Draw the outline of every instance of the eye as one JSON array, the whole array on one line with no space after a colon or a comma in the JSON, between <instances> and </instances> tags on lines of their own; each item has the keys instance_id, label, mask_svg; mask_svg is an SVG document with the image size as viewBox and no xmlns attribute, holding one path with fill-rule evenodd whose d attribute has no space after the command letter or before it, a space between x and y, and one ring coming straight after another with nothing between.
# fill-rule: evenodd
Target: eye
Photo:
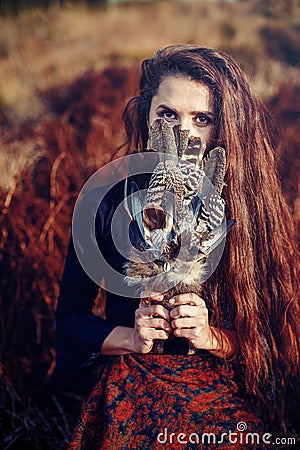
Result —
<instances>
[{"instance_id":1,"label":"eye","mask_svg":"<svg viewBox=\"0 0 300 450\"><path fill-rule=\"evenodd\" d=\"M163 118L168 121L176 120L177 118L177 116L175 112L171 110L166 110L168 109L160 111L159 110L158 115L159 117Z\"/></svg>"},{"instance_id":2,"label":"eye","mask_svg":"<svg viewBox=\"0 0 300 450\"><path fill-rule=\"evenodd\" d=\"M198 114L194 119L196 125L201 126L207 126L213 123L213 119L209 116L205 114L201 113L202 114Z\"/></svg>"}]
</instances>

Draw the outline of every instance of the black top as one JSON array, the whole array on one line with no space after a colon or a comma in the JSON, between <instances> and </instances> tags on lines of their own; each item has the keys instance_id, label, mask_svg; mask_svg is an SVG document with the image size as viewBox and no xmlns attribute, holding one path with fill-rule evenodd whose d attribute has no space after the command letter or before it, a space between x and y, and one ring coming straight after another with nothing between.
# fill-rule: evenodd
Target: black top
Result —
<instances>
[{"instance_id":1,"label":"black top","mask_svg":"<svg viewBox=\"0 0 300 450\"><path fill-rule=\"evenodd\" d=\"M124 271L123 266L128 259L117 250L114 239L123 244L128 234L126 213L122 207L119 215L114 217L117 208L124 198L124 180L114 185L103 197L103 188L95 188L85 196L84 200L77 209L79 213L80 231L74 224L62 279L56 314L56 376L61 379L75 376L77 372L99 360L105 361L106 357L100 355L100 348L107 335L117 326L134 327L134 315L139 303L139 298L134 298L129 288L122 284L122 280ZM92 236L91 223L95 226L95 238L104 260L98 259L94 265L97 266L96 274L91 276L95 279L97 273L101 274L98 285L86 272L79 260L77 254L86 255L88 260L91 261L89 246L96 246ZM105 319L93 315L92 310L99 288L101 278L105 278L106 298ZM120 279L115 280L114 271L120 274ZM105 266L104 259L108 264L112 271ZM113 233L111 228L113 218ZM93 211L97 211L93 218ZM85 233L83 239L81 232ZM124 292L124 296L119 294Z\"/></svg>"}]
</instances>

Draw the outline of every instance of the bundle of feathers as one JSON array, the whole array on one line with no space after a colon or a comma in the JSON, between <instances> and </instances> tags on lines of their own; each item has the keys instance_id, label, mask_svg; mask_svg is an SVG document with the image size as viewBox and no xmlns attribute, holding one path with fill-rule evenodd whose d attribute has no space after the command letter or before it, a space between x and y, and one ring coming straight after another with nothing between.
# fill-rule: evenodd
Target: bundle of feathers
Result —
<instances>
[{"instance_id":1,"label":"bundle of feathers","mask_svg":"<svg viewBox=\"0 0 300 450\"><path fill-rule=\"evenodd\" d=\"M199 138L189 138L189 130L180 130L179 126L171 126L163 119L157 119L152 125L149 132L148 150L159 152L159 161L151 176L146 196L142 197L134 180L127 180L125 184L126 209L131 221L130 230L130 239L132 246L131 258L125 266L125 282L129 285L135 287L137 292L148 291L164 293L163 305L171 310L169 299L178 294L193 292L201 296L202 284L211 274L218 264L219 256L213 256L215 250L224 246L224 239L235 220L225 220L225 203L221 195L224 183L226 160L225 150L219 147L207 151ZM183 348L179 348L177 352L181 353ZM179 342L183 340L172 337ZM161 353L165 352L162 348Z\"/></svg>"}]
</instances>

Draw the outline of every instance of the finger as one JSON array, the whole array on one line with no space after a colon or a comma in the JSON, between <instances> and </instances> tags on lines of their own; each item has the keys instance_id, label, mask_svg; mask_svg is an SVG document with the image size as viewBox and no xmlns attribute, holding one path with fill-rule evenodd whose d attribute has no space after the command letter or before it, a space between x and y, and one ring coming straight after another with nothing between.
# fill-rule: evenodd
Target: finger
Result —
<instances>
[{"instance_id":1,"label":"finger","mask_svg":"<svg viewBox=\"0 0 300 450\"><path fill-rule=\"evenodd\" d=\"M158 329L162 329L168 332L169 332L173 329L172 328L170 324L167 320L160 318L145 318L144 325L145 327L149 328Z\"/></svg>"},{"instance_id":2,"label":"finger","mask_svg":"<svg viewBox=\"0 0 300 450\"><path fill-rule=\"evenodd\" d=\"M174 334L176 337L180 337L188 339L192 339L192 330L189 328L179 328L174 330Z\"/></svg>"},{"instance_id":3,"label":"finger","mask_svg":"<svg viewBox=\"0 0 300 450\"><path fill-rule=\"evenodd\" d=\"M141 292L140 297L142 299L144 298L152 300L161 301L162 301L164 297L161 293L148 290L146 290Z\"/></svg>"},{"instance_id":4,"label":"finger","mask_svg":"<svg viewBox=\"0 0 300 450\"><path fill-rule=\"evenodd\" d=\"M170 316L169 311L165 307L160 304L155 304L157 305L145 306L141 306L135 311L136 320L138 320L141 318L148 318L159 317L166 320L170 323Z\"/></svg>"},{"instance_id":5,"label":"finger","mask_svg":"<svg viewBox=\"0 0 300 450\"><path fill-rule=\"evenodd\" d=\"M155 305L151 305L148 309L149 314L154 317L161 317L169 321L170 319L170 317L169 310L166 308L161 304L153 304Z\"/></svg>"},{"instance_id":6,"label":"finger","mask_svg":"<svg viewBox=\"0 0 300 450\"><path fill-rule=\"evenodd\" d=\"M194 328L179 328L174 330L174 335L177 337L182 337L192 341L199 338L203 332L205 330L202 328L196 327Z\"/></svg>"},{"instance_id":7,"label":"finger","mask_svg":"<svg viewBox=\"0 0 300 450\"><path fill-rule=\"evenodd\" d=\"M153 340L157 339L161 339L165 340L168 339L169 335L165 330L149 328L143 328L139 334L141 339L145 341Z\"/></svg>"},{"instance_id":8,"label":"finger","mask_svg":"<svg viewBox=\"0 0 300 450\"><path fill-rule=\"evenodd\" d=\"M199 318L203 317L207 318L208 316L208 311L206 307L202 305L199 306L181 305L170 310L170 318L173 319L179 317L199 317Z\"/></svg>"},{"instance_id":9,"label":"finger","mask_svg":"<svg viewBox=\"0 0 300 450\"><path fill-rule=\"evenodd\" d=\"M147 296L143 296L143 298L141 295L140 300L139 307L142 308L147 307L151 305L151 301Z\"/></svg>"},{"instance_id":10,"label":"finger","mask_svg":"<svg viewBox=\"0 0 300 450\"><path fill-rule=\"evenodd\" d=\"M179 318L172 321L171 324L173 329L190 328L201 328L207 325L207 322L205 318L196 318L198 319L187 317L183 317L185 318Z\"/></svg>"},{"instance_id":11,"label":"finger","mask_svg":"<svg viewBox=\"0 0 300 450\"><path fill-rule=\"evenodd\" d=\"M200 296L195 293L191 292L192 293L180 294L175 296L170 299L169 302L170 305L175 306L186 304L188 304L196 306L206 306L205 301Z\"/></svg>"}]
</instances>

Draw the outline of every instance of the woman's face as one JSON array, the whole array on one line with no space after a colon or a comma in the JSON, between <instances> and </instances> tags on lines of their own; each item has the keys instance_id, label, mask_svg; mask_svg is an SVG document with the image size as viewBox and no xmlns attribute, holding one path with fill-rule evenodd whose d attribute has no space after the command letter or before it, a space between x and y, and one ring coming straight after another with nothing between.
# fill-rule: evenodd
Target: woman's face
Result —
<instances>
[{"instance_id":1,"label":"woman's face","mask_svg":"<svg viewBox=\"0 0 300 450\"><path fill-rule=\"evenodd\" d=\"M182 75L172 75L164 77L159 86L157 93L152 99L149 115L149 122L151 125L156 118L163 118L171 124L179 124L181 129L190 131L190 136L198 137L209 147L214 136L215 126L213 100L213 95L210 88L202 82L192 80L186 76Z\"/></svg>"}]
</instances>

